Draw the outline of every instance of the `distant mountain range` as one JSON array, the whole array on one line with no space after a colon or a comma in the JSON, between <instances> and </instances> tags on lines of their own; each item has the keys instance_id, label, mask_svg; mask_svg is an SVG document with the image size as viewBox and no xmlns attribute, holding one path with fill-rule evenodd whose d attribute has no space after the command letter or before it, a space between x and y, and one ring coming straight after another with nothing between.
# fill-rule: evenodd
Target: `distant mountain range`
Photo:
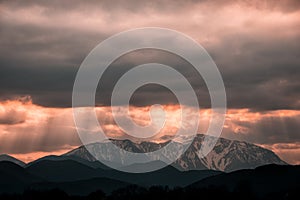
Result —
<instances>
[{"instance_id":1,"label":"distant mountain range","mask_svg":"<svg viewBox=\"0 0 300 200\"><path fill-rule=\"evenodd\" d=\"M271 151L250 143L219 138L213 150L205 157L200 157L198 152L204 139L204 135L198 134L193 141L191 145L183 155L174 163L172 165L176 168L182 171L195 170L213 170L229 172L241 169L251 169L260 166L270 164L277 164L282 165L287 164L279 158L276 154ZM112 140L115 144L125 150L139 153L142 152L152 152L167 144L165 143L160 144L149 142L135 143L129 140ZM88 145L88 148L93 150L96 155L109 162L117 162L122 156L118 151L114 152L107 152L108 147L106 143L95 143ZM90 161L97 161L87 150L86 147L82 146L63 155L66 156L70 156L79 158ZM121 163L115 163L115 165L120 166L123 164ZM183 141L177 139L176 142L178 143ZM169 152L171 158L173 152ZM145 167L145 165L141 165L141 167Z\"/></svg>"},{"instance_id":2,"label":"distant mountain range","mask_svg":"<svg viewBox=\"0 0 300 200\"><path fill-rule=\"evenodd\" d=\"M34 183L44 181L43 179L31 174L24 168L18 165L13 162L7 161L1 161L0 164L0 193L15 193L22 192L25 188Z\"/></svg>"},{"instance_id":3,"label":"distant mountain range","mask_svg":"<svg viewBox=\"0 0 300 200\"><path fill-rule=\"evenodd\" d=\"M265 197L272 193L278 194L282 197L287 195L289 191L300 188L299 180L300 178L300 166L282 165L268 165L259 167L255 169L246 169L228 173L209 170L186 171L181 172L171 166L162 169L154 172L144 173L140 174L128 173L112 170L107 170L99 168L93 168L73 160L43 160L32 164L24 168L14 163L6 161L0 162L0 195L4 193L15 193L19 194L28 189L42 191L57 189L62 190L70 195L82 195L84 196L96 191L101 190L107 194L129 186L133 184L146 188L157 185L173 187L178 186L184 187L186 191L204 191L218 188L222 191L236 192L240 190L244 193L249 192L258 196Z\"/></svg>"},{"instance_id":4,"label":"distant mountain range","mask_svg":"<svg viewBox=\"0 0 300 200\"><path fill-rule=\"evenodd\" d=\"M145 173L128 173L112 169L98 161L82 146L61 156L47 156L26 164L10 156L4 155L0 155L0 193L20 193L27 189L46 190L58 188L72 195L86 195L99 189L108 194L118 189L134 184L143 187L149 187L155 185L168 186L172 188L177 186L189 188L204 188L210 185L217 187L225 186L232 189L238 187L239 182L250 181L250 185L255 183L264 187L269 184L278 179L283 181L292 180L287 186L297 186L299 175L299 166L292 166L288 165L272 152L252 144L220 138L213 150L204 158L199 157L197 153L205 136L198 135L187 150L181 157L181 158L171 165L156 171ZM137 143L127 140L114 140L113 142L128 151L143 152L147 152L162 147L165 143L160 144L148 142ZM122 167L133 169L146 168L150 166L165 166L161 161L157 160L149 163L136 163ZM93 149L104 156L106 143L90 144ZM114 154L110 154L111 159L107 162L114 161ZM277 186L284 190L288 188L284 186ZM255 186L258 192L264 193L259 190L259 186ZM177 137L176 142L181 142ZM256 166L268 165L263 167Z\"/></svg>"},{"instance_id":5,"label":"distant mountain range","mask_svg":"<svg viewBox=\"0 0 300 200\"><path fill-rule=\"evenodd\" d=\"M202 179L211 176L221 174L222 172L209 170L195 171L181 172L171 166L166 167L158 171L146 173L127 173L109 169L96 168L90 167L88 163L84 164L65 157L65 159L53 160L42 160L32 163L24 168L14 163L6 161L0 162L0 193L7 192L9 193L20 192L27 188L42 190L59 188L73 195L86 195L98 189L100 189L107 193L109 193L115 190L129 185L136 184L144 187L148 187L154 185L165 185L171 187L179 186L183 187Z\"/></svg>"},{"instance_id":6,"label":"distant mountain range","mask_svg":"<svg viewBox=\"0 0 300 200\"><path fill-rule=\"evenodd\" d=\"M211 170L229 172L241 169L252 169L261 166L271 164L285 165L286 163L279 158L275 153L269 150L250 143L239 141L230 140L223 138L219 138L213 149L207 156L202 157L198 154L205 135L198 134L194 139L189 147L183 155L171 165L181 171L198 170ZM93 168L110 169L109 167L95 159L87 150L85 146L81 146L61 156L46 156L27 164L11 156L4 154L0 155L0 161L9 161L23 167L26 165L27 167L32 165L32 164L46 160L53 161L72 160ZM116 166L120 166L120 169L137 169L136 172L140 168L151 168L151 166L157 166L158 168L165 165L158 157L156 161L148 163L139 163L127 164L118 163L115 161L122 157L118 151L114 152L107 152L107 143L95 143L87 145L87 147L100 157L106 160L106 164L112 163ZM111 141L124 150L138 153L155 151L168 143L162 143L144 142L136 143L129 140L113 140ZM176 143L186 143L192 138L186 137L184 138L175 138ZM170 157L174 156L174 152L166 152L170 153Z\"/></svg>"}]
</instances>

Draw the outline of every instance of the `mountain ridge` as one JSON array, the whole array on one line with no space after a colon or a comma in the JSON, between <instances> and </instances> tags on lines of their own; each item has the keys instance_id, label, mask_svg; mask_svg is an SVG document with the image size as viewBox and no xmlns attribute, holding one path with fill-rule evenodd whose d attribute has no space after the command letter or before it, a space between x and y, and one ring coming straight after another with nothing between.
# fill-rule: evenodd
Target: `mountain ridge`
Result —
<instances>
[{"instance_id":1,"label":"mountain ridge","mask_svg":"<svg viewBox=\"0 0 300 200\"><path fill-rule=\"evenodd\" d=\"M0 157L0 162L3 161L9 161L14 163L22 167L24 167L26 164L22 161L14 157L7 154L1 154Z\"/></svg>"},{"instance_id":2,"label":"mountain ridge","mask_svg":"<svg viewBox=\"0 0 300 200\"><path fill-rule=\"evenodd\" d=\"M199 154L200 149L205 136L200 134L198 134L192 142L190 146L183 155L172 164L173 166L182 171L195 170L208 170L206 169L229 172L241 169L251 169L268 164L273 164L286 165L287 163L281 160L274 152L256 145L242 141L232 140L222 138L218 138L218 140L212 151L206 157L201 157ZM165 145L167 143L157 143L149 142L135 143L129 140L112 140L112 142L124 150L138 153L155 151ZM91 149L92 149L97 156L101 156L102 160L112 159L108 162L114 162L123 156L115 152L111 152L107 153L107 143L93 143L86 146ZM64 156L71 156L78 157L92 161L96 160L87 150L85 146L81 146L63 155ZM216 139L210 136L209 135L210 139ZM118 164L122 167L122 162ZM171 153L170 156L174 156Z\"/></svg>"}]
</instances>

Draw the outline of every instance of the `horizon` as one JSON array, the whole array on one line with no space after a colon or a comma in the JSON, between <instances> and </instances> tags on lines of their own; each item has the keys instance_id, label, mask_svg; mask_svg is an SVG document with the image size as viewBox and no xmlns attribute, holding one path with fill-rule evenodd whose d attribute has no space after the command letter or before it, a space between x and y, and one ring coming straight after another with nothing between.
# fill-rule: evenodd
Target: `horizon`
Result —
<instances>
[{"instance_id":1,"label":"horizon","mask_svg":"<svg viewBox=\"0 0 300 200\"><path fill-rule=\"evenodd\" d=\"M25 163L26 164L28 164L35 161L48 156L62 156L65 154L69 153L82 147L84 147L84 145L81 145L68 150L62 152L58 152L54 154L47 154L49 153L42 154L38 154L38 156L33 157L29 157L23 158L24 155L6 154L4 153L0 154L0 156L9 156L14 158ZM160 144L168 143L169 142L173 140L171 139L175 139L181 136L171 136L175 138L168 139L164 139L156 141L134 141L130 139L126 138L124 139L120 139L116 138L116 139L113 138L109 138L109 140L113 140L122 141L128 140L136 144L141 144L142 142L146 142ZM281 158L276 153L269 149L264 147L257 144L251 143L241 140L233 140L227 139L223 137L219 137L218 140L220 139L224 139L229 140L235 142L245 142L245 143L254 145L271 151L283 161L287 164L290 165L300 165L298 164L292 164L285 161ZM100 142L85 144L87 145L101 143L105 143L105 141L101 142ZM204 136L206 134L201 133L197 133L196 138L198 135L202 135ZM178 140L174 141L176 140L173 141L178 142ZM215 136L211 136L209 137L213 137Z\"/></svg>"}]
</instances>

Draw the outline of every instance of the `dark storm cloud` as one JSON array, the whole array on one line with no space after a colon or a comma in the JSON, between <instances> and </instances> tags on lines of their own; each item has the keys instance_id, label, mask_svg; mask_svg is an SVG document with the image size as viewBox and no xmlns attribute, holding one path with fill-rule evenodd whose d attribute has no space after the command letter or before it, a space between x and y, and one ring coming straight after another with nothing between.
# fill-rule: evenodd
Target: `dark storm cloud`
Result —
<instances>
[{"instance_id":1,"label":"dark storm cloud","mask_svg":"<svg viewBox=\"0 0 300 200\"><path fill-rule=\"evenodd\" d=\"M138 11L142 8L149 7L153 9L169 10L172 12L176 9L182 7L194 5L196 4L207 3L211 6L215 7L216 5L220 6L224 6L230 4L240 4L244 6L252 7L258 9L273 10L277 10L285 12L292 12L299 9L300 5L299 1L295 0L287 0L283 1L271 0L245 0L247 1L239 0L218 0L214 1L204 0L189 0L182 2L183 1L161 0L156 0L149 2L150 1L130 0L125 1L121 0L117 0L113 2L109 0L104 0L100 3L96 0L92 0L87 2L83 2L80 0L58 1L60 0L44 1L29 0L25 2L21 0L15 1L4 0L2 1L14 8L17 7L23 7L36 5L43 6L52 11L58 10L75 9L89 9L97 7L112 10L123 10L125 9L133 12Z\"/></svg>"},{"instance_id":2,"label":"dark storm cloud","mask_svg":"<svg viewBox=\"0 0 300 200\"><path fill-rule=\"evenodd\" d=\"M240 35L236 38L227 35L219 48L212 49L215 60L223 76L228 96L228 102L230 107L241 108L247 107L260 110L269 109L299 109L300 105L298 100L300 97L300 84L299 80L300 74L300 46L299 44L300 38L299 34L293 37L285 38L281 36L271 36L267 38L257 35L251 38Z\"/></svg>"},{"instance_id":3,"label":"dark storm cloud","mask_svg":"<svg viewBox=\"0 0 300 200\"><path fill-rule=\"evenodd\" d=\"M44 106L55 107L66 107L71 106L71 93L77 70L84 58L95 45L112 34L129 28L158 25L181 30L195 37L199 35L199 40L212 56L221 71L227 91L228 104L230 108L249 108L253 110L299 109L300 73L300 39L299 20L294 20L299 9L299 1L218 1L213 3L209 1L161 1L152 3L139 1L120 1L112 3L108 1L83 3L79 1L66 2L56 1L2 1L0 7L1 11L0 26L0 98L5 99L20 95L32 95L33 102ZM138 60L144 58L144 62L154 58L162 63L170 64L185 75L197 92L201 107L209 107L210 103L206 87L200 77L195 74L191 66L181 60L164 54L159 56L149 52L137 57L130 57L115 63L107 73L99 87L97 98L97 104L106 105L110 102L108 97L118 77L135 65L143 63ZM235 26L226 21L222 21L223 10L228 6L238 4L237 10L247 9L262 12L264 16L271 18L273 13L283 13L281 16L291 20L283 21L281 26L276 25L276 20L270 21L254 16L249 20ZM176 99L166 89L150 86L143 89L131 99L134 105L144 105L151 104L160 97L160 103L176 103ZM198 13L204 13L208 16L201 22L203 26L197 30L198 21L193 18ZM202 38L213 36L218 41L206 42ZM178 18L179 13L184 13L185 19ZM233 14L233 21L238 17ZM220 19L214 16L221 15Z\"/></svg>"},{"instance_id":4,"label":"dark storm cloud","mask_svg":"<svg viewBox=\"0 0 300 200\"><path fill-rule=\"evenodd\" d=\"M114 62L111 65L105 72L102 77L98 86L96 100L99 102L104 102L105 105L110 104L110 98L112 94L113 89L116 83L121 77L125 73L129 70L136 66L148 63L158 63L170 66L177 70L188 79L191 83L191 85L197 93L196 93L198 98L201 102L201 106L206 107L210 106L210 102L209 95L206 88L205 84L201 77L198 73L187 61L180 57L165 51L149 49L145 49L131 52L120 57ZM162 103L173 104L177 104L178 102L174 94L168 89L163 86L156 84L148 84L138 89L131 98L130 103L131 103L137 106L143 106L157 104ZM170 80L175 82L175 84L180 84L180 80L176 81Z\"/></svg>"},{"instance_id":5,"label":"dark storm cloud","mask_svg":"<svg viewBox=\"0 0 300 200\"><path fill-rule=\"evenodd\" d=\"M66 29L55 29L41 26L12 24L7 21L0 20L1 27L0 32L0 41L1 45L0 50L0 99L10 99L15 96L22 95L30 95L35 103L46 106L59 107L63 107L70 106L71 93L75 76L81 62L88 53L96 44L94 41L100 40L105 37L100 34L76 32Z\"/></svg>"}]
</instances>

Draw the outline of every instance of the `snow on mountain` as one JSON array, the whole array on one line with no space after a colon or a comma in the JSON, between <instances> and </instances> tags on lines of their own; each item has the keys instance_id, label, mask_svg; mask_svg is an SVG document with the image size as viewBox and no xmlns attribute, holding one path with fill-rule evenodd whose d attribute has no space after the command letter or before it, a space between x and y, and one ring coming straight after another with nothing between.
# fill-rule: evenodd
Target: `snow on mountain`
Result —
<instances>
[{"instance_id":1,"label":"snow on mountain","mask_svg":"<svg viewBox=\"0 0 300 200\"><path fill-rule=\"evenodd\" d=\"M175 165L184 170L188 170L199 169L201 166L205 169L210 169L224 171L233 171L241 169L249 169L254 168L258 166L269 164L287 164L283 161L273 152L253 144L248 143L241 141L235 141L222 138L219 138L216 144L211 152L206 156L202 158L198 153L201 147L201 144L204 138L204 135L197 135L197 136L192 144L182 157L175 162Z\"/></svg>"},{"instance_id":2,"label":"snow on mountain","mask_svg":"<svg viewBox=\"0 0 300 200\"><path fill-rule=\"evenodd\" d=\"M207 156L203 157L201 156L200 151L201 145L204 139L204 135L198 134L190 146L183 155L172 164L175 167L180 170L201 170L208 169L224 171L228 172L240 169L246 169L268 164L287 164L279 158L276 154L269 150L263 148L256 145L240 141L235 141L222 138L219 138L213 149ZM147 142L135 143L129 140L111 140L119 147L127 151L139 153L147 152L151 152L159 149L166 145L169 142L163 143L157 143ZM94 143L87 145L87 148L95 153L97 156L114 163L122 162L118 165L127 165L126 161L122 160L122 156L119 151L110 151L107 147L107 143ZM95 158L88 152L84 146L82 146L63 155L66 156L76 156L91 161L95 161ZM176 151L166 151L160 158L155 157L156 160L163 160L169 158L173 158L176 156ZM178 138L175 140L178 144L182 142L184 138Z\"/></svg>"}]
</instances>

